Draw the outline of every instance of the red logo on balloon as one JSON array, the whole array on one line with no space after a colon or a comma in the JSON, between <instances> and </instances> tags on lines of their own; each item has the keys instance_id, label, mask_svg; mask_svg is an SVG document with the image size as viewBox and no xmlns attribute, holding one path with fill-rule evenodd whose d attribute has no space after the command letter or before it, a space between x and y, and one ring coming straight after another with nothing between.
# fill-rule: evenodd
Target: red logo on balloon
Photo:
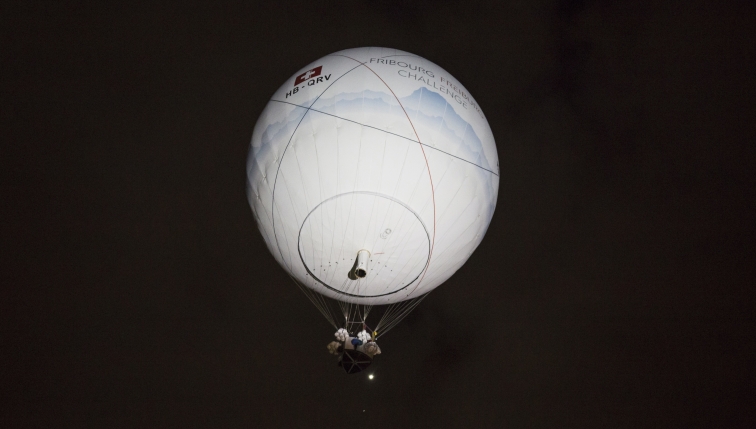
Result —
<instances>
[{"instance_id":1,"label":"red logo on balloon","mask_svg":"<svg viewBox=\"0 0 756 429\"><path fill-rule=\"evenodd\" d=\"M303 82L313 77L319 76L321 74L322 66L319 66L307 71L296 77L294 84L294 86L298 85Z\"/></svg>"}]
</instances>

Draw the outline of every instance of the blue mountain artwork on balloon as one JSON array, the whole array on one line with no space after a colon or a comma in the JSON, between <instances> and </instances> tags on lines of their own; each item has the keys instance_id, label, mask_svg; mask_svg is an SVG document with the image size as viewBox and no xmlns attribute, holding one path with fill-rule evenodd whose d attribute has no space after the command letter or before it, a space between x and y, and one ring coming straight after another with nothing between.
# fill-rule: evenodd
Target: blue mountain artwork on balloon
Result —
<instances>
[{"instance_id":1,"label":"blue mountain artwork on balloon","mask_svg":"<svg viewBox=\"0 0 756 429\"><path fill-rule=\"evenodd\" d=\"M405 121L408 115L414 124L426 130L433 130L442 135L438 141L444 145L436 148L463 159L490 171L496 171L495 165L486 158L481 140L467 121L457 114L454 108L443 96L426 88L419 88L408 96L400 98L401 107L393 95L382 92L367 90L359 92L337 94L332 97L318 99L313 106L314 110L350 119L357 117L364 117L365 125L375 126L380 129L385 129L383 124L370 124L370 118L380 115L396 116L398 121Z\"/></svg>"},{"instance_id":2,"label":"blue mountain artwork on balloon","mask_svg":"<svg viewBox=\"0 0 756 429\"><path fill-rule=\"evenodd\" d=\"M424 121L429 125L435 127L449 142L455 142L465 150L467 156L457 155L487 170L495 170L485 155L482 142L468 122L458 115L451 104L441 95L426 88L420 88L408 96L401 98L401 102L414 122Z\"/></svg>"},{"instance_id":3,"label":"blue mountain artwork on balloon","mask_svg":"<svg viewBox=\"0 0 756 429\"><path fill-rule=\"evenodd\" d=\"M253 147L253 152L267 152L269 143L283 139L289 139L302 119L306 106L312 106L313 110L330 114L389 131L384 123L376 124L370 122L377 117L394 117L396 121L404 123L408 115L416 128L440 135L433 147L474 164L488 171L497 171L495 164L489 161L485 155L482 142L471 125L461 117L442 95L426 88L419 88L409 95L400 98L401 107L394 95L380 91L365 90L360 92L340 93L328 98L312 99L289 111L284 119L268 125L263 133L259 147ZM304 123L309 119L305 116Z\"/></svg>"}]
</instances>

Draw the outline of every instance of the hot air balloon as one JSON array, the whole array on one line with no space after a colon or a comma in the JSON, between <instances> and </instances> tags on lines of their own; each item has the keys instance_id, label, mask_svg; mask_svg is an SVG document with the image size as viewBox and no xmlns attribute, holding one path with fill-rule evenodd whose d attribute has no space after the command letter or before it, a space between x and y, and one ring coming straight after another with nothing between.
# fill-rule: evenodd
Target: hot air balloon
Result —
<instances>
[{"instance_id":1,"label":"hot air balloon","mask_svg":"<svg viewBox=\"0 0 756 429\"><path fill-rule=\"evenodd\" d=\"M328 345L331 351L340 355L346 372L359 372L380 350L374 342L401 321L428 293L448 279L466 262L483 238L496 207L499 176L498 156L492 132L479 105L463 85L441 67L417 55L393 49L372 47L342 50L312 62L294 74L273 95L255 125L247 163L247 196L262 236L274 258L337 331L335 344ZM375 305L384 310L373 320L367 318Z\"/></svg>"}]
</instances>

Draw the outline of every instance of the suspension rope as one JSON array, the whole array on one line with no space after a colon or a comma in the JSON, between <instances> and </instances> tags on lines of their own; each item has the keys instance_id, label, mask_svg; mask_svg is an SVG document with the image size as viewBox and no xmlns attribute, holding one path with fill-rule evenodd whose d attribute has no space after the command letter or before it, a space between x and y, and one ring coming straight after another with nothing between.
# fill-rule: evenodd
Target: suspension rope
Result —
<instances>
[{"instance_id":1,"label":"suspension rope","mask_svg":"<svg viewBox=\"0 0 756 429\"><path fill-rule=\"evenodd\" d=\"M359 325L364 329L368 328L371 335L376 331L381 337L397 325L412 312L429 293L424 294L418 297L386 306L384 311L374 329L368 327L367 318L374 306L373 304L361 304L338 300L329 298L311 289L297 280L289 274L290 278L334 328L343 327L352 332L355 325ZM338 318L333 314L331 301L336 301L344 322L337 322ZM347 289L357 288L357 285L350 285Z\"/></svg>"},{"instance_id":2,"label":"suspension rope","mask_svg":"<svg viewBox=\"0 0 756 429\"><path fill-rule=\"evenodd\" d=\"M314 295L324 298L322 295L318 294L310 289L304 285L300 284L292 275L287 272L287 273L292 280L305 295L310 300L326 319L335 329L337 326L329 307L326 302L319 299Z\"/></svg>"},{"instance_id":3,"label":"suspension rope","mask_svg":"<svg viewBox=\"0 0 756 429\"><path fill-rule=\"evenodd\" d=\"M428 296L429 292L418 297L405 301L399 303L391 304L376 326L375 330L381 337L393 328L411 313L418 304Z\"/></svg>"}]
</instances>

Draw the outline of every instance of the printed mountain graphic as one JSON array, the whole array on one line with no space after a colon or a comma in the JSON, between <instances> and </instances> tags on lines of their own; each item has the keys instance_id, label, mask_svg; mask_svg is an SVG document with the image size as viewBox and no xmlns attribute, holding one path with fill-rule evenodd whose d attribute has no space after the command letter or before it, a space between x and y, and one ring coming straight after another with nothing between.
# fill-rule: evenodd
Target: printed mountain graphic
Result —
<instances>
[{"instance_id":1,"label":"printed mountain graphic","mask_svg":"<svg viewBox=\"0 0 756 429\"><path fill-rule=\"evenodd\" d=\"M399 122L406 123L408 115L421 137L433 134L436 148L489 170L495 170L484 154L482 142L468 122L458 115L453 106L441 95L425 88L421 88L401 99L401 107L392 94L368 90L351 93L341 93L329 98L321 98L316 100L312 108L318 111L344 118L380 129L385 129L385 124L376 119L390 117ZM285 120L269 125L263 135L262 146L275 139L288 138L301 118L304 109L294 108L287 116ZM407 138L416 139L414 135L408 133ZM423 140L424 145L431 143ZM304 105L310 105L311 101Z\"/></svg>"},{"instance_id":2,"label":"printed mountain graphic","mask_svg":"<svg viewBox=\"0 0 756 429\"><path fill-rule=\"evenodd\" d=\"M425 88L420 88L408 96L401 98L402 104L413 122L420 120L430 123L449 140L465 148L466 155L461 155L462 151L454 154L488 170L494 170L484 155L483 144L471 126L461 117L457 114L453 106L441 95Z\"/></svg>"}]
</instances>

